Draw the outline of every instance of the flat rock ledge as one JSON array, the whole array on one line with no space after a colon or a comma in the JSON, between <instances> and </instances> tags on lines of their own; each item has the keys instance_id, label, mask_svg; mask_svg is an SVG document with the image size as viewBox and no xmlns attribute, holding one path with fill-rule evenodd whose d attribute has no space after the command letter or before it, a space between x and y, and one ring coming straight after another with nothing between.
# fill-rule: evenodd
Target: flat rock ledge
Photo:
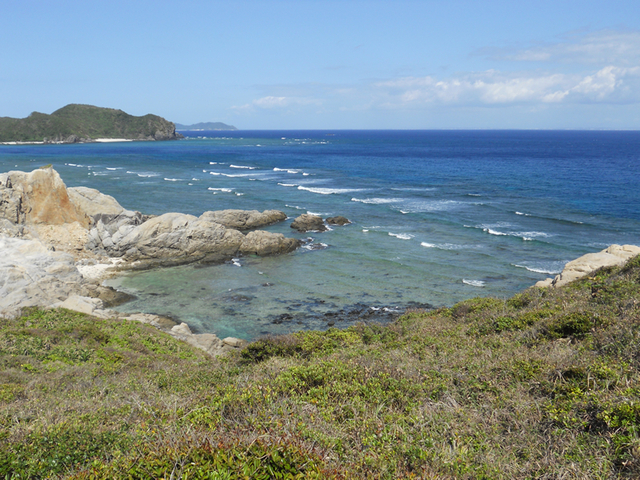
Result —
<instances>
[{"instance_id":1,"label":"flat rock ledge","mask_svg":"<svg viewBox=\"0 0 640 480\"><path fill-rule=\"evenodd\" d=\"M582 278L603 267L618 266L624 265L628 260L640 254L640 247L632 245L621 245L614 244L600 252L587 254L567 263L561 273L554 278L548 278L545 280L537 282L534 286L543 288L552 287L561 287L575 280Z\"/></svg>"}]
</instances>

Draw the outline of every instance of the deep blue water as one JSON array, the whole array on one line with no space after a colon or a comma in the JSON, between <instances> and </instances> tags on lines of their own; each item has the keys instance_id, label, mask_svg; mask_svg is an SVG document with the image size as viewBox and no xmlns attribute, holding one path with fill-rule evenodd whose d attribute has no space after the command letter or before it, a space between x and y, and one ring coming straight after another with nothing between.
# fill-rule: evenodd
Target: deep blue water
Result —
<instances>
[{"instance_id":1,"label":"deep blue water","mask_svg":"<svg viewBox=\"0 0 640 480\"><path fill-rule=\"evenodd\" d=\"M640 244L640 132L530 131L239 131L231 132L187 132L187 139L175 142L29 146L0 146L0 170L28 170L51 162L68 186L86 185L114 196L127 208L155 214L178 211L200 215L203 211L230 208L283 210L292 218L304 212L348 216L354 224L327 232L310 234L310 244L289 256L270 258L244 257L233 263L202 268L188 266L134 274L119 280L114 285L137 294L139 299L122 308L170 314L189 322L196 330L252 338L263 333L281 333L302 328L326 328L320 314L356 304L402 308L411 302L448 305L465 298L480 295L508 296L560 271L565 262L613 243ZM268 229L303 238L289 228L290 220ZM284 313L292 315L293 320L272 323Z\"/></svg>"}]
</instances>

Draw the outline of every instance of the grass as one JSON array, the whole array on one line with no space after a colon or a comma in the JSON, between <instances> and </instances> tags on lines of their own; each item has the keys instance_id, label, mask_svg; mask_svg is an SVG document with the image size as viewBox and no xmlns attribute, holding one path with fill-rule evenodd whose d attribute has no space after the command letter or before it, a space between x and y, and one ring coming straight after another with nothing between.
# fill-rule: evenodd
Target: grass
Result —
<instances>
[{"instance_id":1,"label":"grass","mask_svg":"<svg viewBox=\"0 0 640 480\"><path fill-rule=\"evenodd\" d=\"M16 321L0 321L0 478L466 478L470 479L587 478L639 478L640 469L640 257L625 266L607 269L560 289L529 289L509 299L477 298L435 311L410 311L390 326L361 325L345 330L300 333L260 339L236 354L215 360L147 326L128 322L96 319L68 311L32 311Z\"/></svg>"}]
</instances>

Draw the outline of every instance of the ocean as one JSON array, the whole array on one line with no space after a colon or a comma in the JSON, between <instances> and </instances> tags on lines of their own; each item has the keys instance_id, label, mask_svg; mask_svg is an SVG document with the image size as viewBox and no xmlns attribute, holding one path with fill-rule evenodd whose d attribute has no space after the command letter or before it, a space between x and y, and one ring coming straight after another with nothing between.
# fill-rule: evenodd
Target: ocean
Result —
<instances>
[{"instance_id":1,"label":"ocean","mask_svg":"<svg viewBox=\"0 0 640 480\"><path fill-rule=\"evenodd\" d=\"M205 211L227 209L278 209L288 214L289 220L265 229L305 240L305 245L294 253L276 257L240 257L221 265L193 265L131 273L107 282L137 299L118 308L123 311L141 311L166 315L188 323L194 331L249 339L299 330L347 326L357 321L383 320L409 308L447 306L474 296L508 297L561 270L566 262L614 243L640 245L640 132L587 131L252 131L184 132L185 140L166 142L129 142L101 144L0 146L0 170L29 170L51 163L68 186L88 186L113 196L126 208L154 214L176 211L198 215ZM348 217L352 224L321 233L298 234L288 226L301 213Z\"/></svg>"}]
</instances>

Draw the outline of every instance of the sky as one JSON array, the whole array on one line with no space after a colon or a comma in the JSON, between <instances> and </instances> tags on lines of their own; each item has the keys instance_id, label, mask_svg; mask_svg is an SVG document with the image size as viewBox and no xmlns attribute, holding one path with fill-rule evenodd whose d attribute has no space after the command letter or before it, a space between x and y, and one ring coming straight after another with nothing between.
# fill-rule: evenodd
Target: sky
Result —
<instances>
[{"instance_id":1,"label":"sky","mask_svg":"<svg viewBox=\"0 0 640 480\"><path fill-rule=\"evenodd\" d=\"M50 113L72 102L120 109L132 115L156 114L174 122L185 124L219 120L242 129L591 129L640 130L640 1L454 0L235 0L231 1L99 0L1 0L0 11L0 116L24 118L34 111Z\"/></svg>"}]
</instances>

